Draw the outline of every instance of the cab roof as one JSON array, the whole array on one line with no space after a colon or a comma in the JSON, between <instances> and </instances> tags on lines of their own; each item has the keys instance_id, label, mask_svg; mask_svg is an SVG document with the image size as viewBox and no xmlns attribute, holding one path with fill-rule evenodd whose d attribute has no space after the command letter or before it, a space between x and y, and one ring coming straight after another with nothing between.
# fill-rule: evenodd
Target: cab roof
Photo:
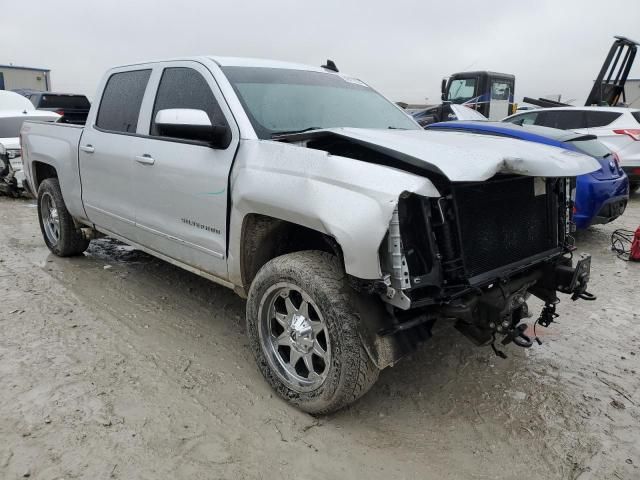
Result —
<instances>
[{"instance_id":1,"label":"cab roof","mask_svg":"<svg viewBox=\"0 0 640 480\"><path fill-rule=\"evenodd\" d=\"M212 60L222 67L243 67L266 68L276 68L311 71L326 73L336 73L329 70L319 67L296 63L276 60L255 58L235 57L211 56L207 58Z\"/></svg>"},{"instance_id":2,"label":"cab roof","mask_svg":"<svg viewBox=\"0 0 640 480\"><path fill-rule=\"evenodd\" d=\"M266 68L276 68L297 70L335 74L343 76L342 72L338 73L318 66L314 66L291 62L277 60L245 57L237 57L215 56L210 55L206 56L190 56L158 59L115 66L110 69L111 70L135 66L148 65L158 63L180 61L197 61L203 63L211 60L221 67L243 67Z\"/></svg>"}]
</instances>

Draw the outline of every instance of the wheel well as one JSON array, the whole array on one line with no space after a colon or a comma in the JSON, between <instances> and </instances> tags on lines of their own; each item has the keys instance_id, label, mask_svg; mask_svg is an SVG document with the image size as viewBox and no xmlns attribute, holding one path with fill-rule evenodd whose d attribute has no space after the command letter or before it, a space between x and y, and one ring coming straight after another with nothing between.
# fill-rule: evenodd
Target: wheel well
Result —
<instances>
[{"instance_id":1,"label":"wheel well","mask_svg":"<svg viewBox=\"0 0 640 480\"><path fill-rule=\"evenodd\" d=\"M33 175L34 185L36 193L42 181L48 178L56 178L58 177L56 169L53 167L51 165L35 161L37 162L33 162Z\"/></svg>"},{"instance_id":2,"label":"wheel well","mask_svg":"<svg viewBox=\"0 0 640 480\"><path fill-rule=\"evenodd\" d=\"M241 267L242 281L246 291L261 267L273 258L289 253L305 250L319 250L335 254L343 265L343 258L341 248L334 238L315 230L289 222L268 216L256 214L249 214L244 218L241 239Z\"/></svg>"}]
</instances>

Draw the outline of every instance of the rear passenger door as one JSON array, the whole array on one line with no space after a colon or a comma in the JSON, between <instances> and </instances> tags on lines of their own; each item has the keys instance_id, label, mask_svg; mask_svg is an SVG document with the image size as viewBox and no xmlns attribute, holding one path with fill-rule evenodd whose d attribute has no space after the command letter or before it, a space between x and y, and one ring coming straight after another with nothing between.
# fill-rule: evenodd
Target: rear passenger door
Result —
<instances>
[{"instance_id":1,"label":"rear passenger door","mask_svg":"<svg viewBox=\"0 0 640 480\"><path fill-rule=\"evenodd\" d=\"M129 240L135 240L135 226L134 203L136 196L132 181L133 154L140 111L146 88L152 72L151 68L143 68L138 70L116 71L107 78L100 103L88 119L80 141L79 152L79 164L82 183L82 199L88 218L101 229L121 236Z\"/></svg>"},{"instance_id":2,"label":"rear passenger door","mask_svg":"<svg viewBox=\"0 0 640 480\"><path fill-rule=\"evenodd\" d=\"M239 131L211 72L203 65L194 61L165 63L154 72L152 94L143 107L145 137L135 139L132 158L137 159L133 165L133 182L138 240L140 244L218 277L227 278L226 248L228 185L230 171L239 140ZM182 138L161 136L155 122L157 112L166 109L195 109L204 111L213 125L227 126L231 133L231 143L225 148L213 148L210 143Z\"/></svg>"}]
</instances>

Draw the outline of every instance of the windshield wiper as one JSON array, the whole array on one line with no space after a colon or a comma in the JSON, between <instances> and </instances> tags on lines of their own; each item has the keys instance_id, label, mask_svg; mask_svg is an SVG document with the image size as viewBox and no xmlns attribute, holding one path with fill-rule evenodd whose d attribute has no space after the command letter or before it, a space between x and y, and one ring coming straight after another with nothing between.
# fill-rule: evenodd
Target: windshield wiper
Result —
<instances>
[{"instance_id":1,"label":"windshield wiper","mask_svg":"<svg viewBox=\"0 0 640 480\"><path fill-rule=\"evenodd\" d=\"M282 136L297 134L302 133L309 131L322 129L324 127L309 127L302 129L298 130L284 131L280 131L274 132L271 134L271 138L276 138Z\"/></svg>"},{"instance_id":2,"label":"windshield wiper","mask_svg":"<svg viewBox=\"0 0 640 480\"><path fill-rule=\"evenodd\" d=\"M400 130L407 130L407 128L392 126L388 126L387 129Z\"/></svg>"}]
</instances>

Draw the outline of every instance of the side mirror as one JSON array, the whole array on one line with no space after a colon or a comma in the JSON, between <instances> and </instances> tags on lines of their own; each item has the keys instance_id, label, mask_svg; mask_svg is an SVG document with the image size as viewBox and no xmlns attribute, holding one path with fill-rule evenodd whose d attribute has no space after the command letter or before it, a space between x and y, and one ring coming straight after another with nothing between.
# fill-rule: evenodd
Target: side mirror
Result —
<instances>
[{"instance_id":1,"label":"side mirror","mask_svg":"<svg viewBox=\"0 0 640 480\"><path fill-rule=\"evenodd\" d=\"M231 138L231 131L227 125L212 125L210 119L205 111L197 109L164 109L157 112L154 122L157 130L157 134L161 136L187 140L192 140L208 142L215 148L225 148L229 145Z\"/></svg>"},{"instance_id":2,"label":"side mirror","mask_svg":"<svg viewBox=\"0 0 640 480\"><path fill-rule=\"evenodd\" d=\"M447 98L446 92L447 80L446 78L443 78L441 82L441 100L445 101Z\"/></svg>"}]
</instances>

